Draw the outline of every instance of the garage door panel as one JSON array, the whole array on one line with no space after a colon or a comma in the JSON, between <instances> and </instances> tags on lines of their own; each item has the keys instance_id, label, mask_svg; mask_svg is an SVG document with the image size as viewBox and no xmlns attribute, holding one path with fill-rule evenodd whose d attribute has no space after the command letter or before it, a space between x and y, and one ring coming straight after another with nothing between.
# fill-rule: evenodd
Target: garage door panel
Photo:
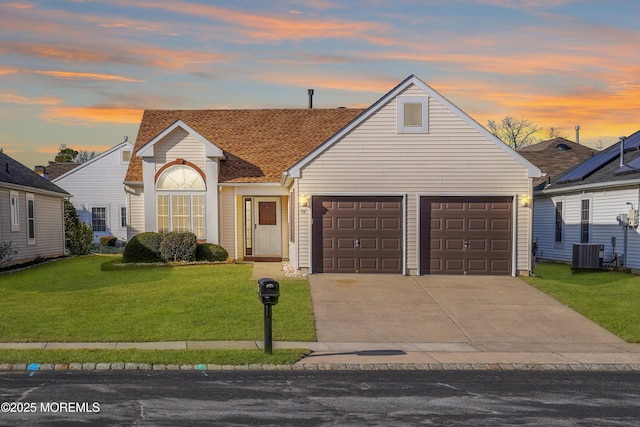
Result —
<instances>
[{"instance_id":1,"label":"garage door panel","mask_svg":"<svg viewBox=\"0 0 640 427\"><path fill-rule=\"evenodd\" d=\"M420 201L420 266L422 274L511 274L512 250L512 197L477 197L422 197Z\"/></svg>"},{"instance_id":2,"label":"garage door panel","mask_svg":"<svg viewBox=\"0 0 640 427\"><path fill-rule=\"evenodd\" d=\"M312 247L313 272L335 272L402 273L403 251L402 239L403 235L403 197L343 196L314 196L312 204ZM327 240L331 237L332 241Z\"/></svg>"},{"instance_id":3,"label":"garage door panel","mask_svg":"<svg viewBox=\"0 0 640 427\"><path fill-rule=\"evenodd\" d=\"M341 218L336 218L336 228L339 230L355 230L356 228L355 220L354 218L350 218L340 217Z\"/></svg>"},{"instance_id":4,"label":"garage door panel","mask_svg":"<svg viewBox=\"0 0 640 427\"><path fill-rule=\"evenodd\" d=\"M355 240L352 238L339 238L335 239L337 242L337 249L354 249L355 247Z\"/></svg>"}]
</instances>

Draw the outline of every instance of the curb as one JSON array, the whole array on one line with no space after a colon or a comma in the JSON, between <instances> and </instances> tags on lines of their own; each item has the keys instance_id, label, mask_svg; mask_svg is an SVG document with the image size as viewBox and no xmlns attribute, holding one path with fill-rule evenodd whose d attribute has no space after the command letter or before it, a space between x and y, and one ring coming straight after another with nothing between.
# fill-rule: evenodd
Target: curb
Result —
<instances>
[{"instance_id":1,"label":"curb","mask_svg":"<svg viewBox=\"0 0 640 427\"><path fill-rule=\"evenodd\" d=\"M133 363L95 363L41 364L33 363L31 364L0 364L0 372L13 371L25 371L29 372L42 371L71 371L75 370L90 371L127 371L131 370L146 371L306 371L340 371L403 370L432 371L595 371L618 372L640 372L640 364L537 364L519 363L469 364L447 363L387 363L365 364L292 364L281 365L265 364L235 365L200 364L186 364L182 365Z\"/></svg>"}]
</instances>

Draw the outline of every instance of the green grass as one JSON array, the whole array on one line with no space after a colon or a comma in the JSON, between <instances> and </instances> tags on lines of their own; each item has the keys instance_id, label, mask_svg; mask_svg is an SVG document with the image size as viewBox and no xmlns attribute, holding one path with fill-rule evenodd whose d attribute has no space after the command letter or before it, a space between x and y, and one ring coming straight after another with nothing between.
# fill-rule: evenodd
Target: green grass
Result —
<instances>
[{"instance_id":1,"label":"green grass","mask_svg":"<svg viewBox=\"0 0 640 427\"><path fill-rule=\"evenodd\" d=\"M640 276L622 272L604 271L579 271L573 272L568 265L548 263L541 263L536 266L535 272L536 276L524 278L527 282L604 327L628 342L635 343L640 343Z\"/></svg>"},{"instance_id":2,"label":"green grass","mask_svg":"<svg viewBox=\"0 0 640 427\"><path fill-rule=\"evenodd\" d=\"M291 364L301 359L308 351L300 349L276 349L271 356L260 350L0 350L0 363L14 364L21 363L59 364L80 363L137 363L160 364L208 364L231 365L260 364Z\"/></svg>"},{"instance_id":3,"label":"green grass","mask_svg":"<svg viewBox=\"0 0 640 427\"><path fill-rule=\"evenodd\" d=\"M24 270L0 276L0 342L79 342L215 340L263 340L263 307L257 295L257 282L250 280L251 264L192 265L177 267L157 267L126 269L101 269L101 265L119 257L103 255L63 259ZM273 308L273 339L287 341L314 341L315 334L308 282L301 280L286 280L281 283L279 304Z\"/></svg>"}]
</instances>

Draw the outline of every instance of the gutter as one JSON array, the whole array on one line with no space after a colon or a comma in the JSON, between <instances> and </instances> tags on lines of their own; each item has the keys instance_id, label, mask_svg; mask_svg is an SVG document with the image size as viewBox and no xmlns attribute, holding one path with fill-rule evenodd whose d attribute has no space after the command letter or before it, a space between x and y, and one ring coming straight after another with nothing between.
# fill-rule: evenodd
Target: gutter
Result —
<instances>
[{"instance_id":1,"label":"gutter","mask_svg":"<svg viewBox=\"0 0 640 427\"><path fill-rule=\"evenodd\" d=\"M581 185L556 188L545 189L534 192L534 195L551 195L561 193L586 191L584 190L602 189L620 187L635 186L640 185L640 179L632 179L634 180L612 181L597 183L585 184Z\"/></svg>"}]
</instances>

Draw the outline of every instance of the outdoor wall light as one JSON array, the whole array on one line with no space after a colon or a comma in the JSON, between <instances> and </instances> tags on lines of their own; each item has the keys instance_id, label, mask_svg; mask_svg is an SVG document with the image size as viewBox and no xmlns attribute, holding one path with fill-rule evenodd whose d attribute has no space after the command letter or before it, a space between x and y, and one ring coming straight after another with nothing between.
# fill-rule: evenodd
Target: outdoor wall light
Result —
<instances>
[{"instance_id":1,"label":"outdoor wall light","mask_svg":"<svg viewBox=\"0 0 640 427\"><path fill-rule=\"evenodd\" d=\"M530 196L525 194L520 196L520 205L523 207L529 207L530 203Z\"/></svg>"},{"instance_id":2,"label":"outdoor wall light","mask_svg":"<svg viewBox=\"0 0 640 427\"><path fill-rule=\"evenodd\" d=\"M298 199L300 208L301 207L309 207L310 205L310 199L309 195L304 194L300 194Z\"/></svg>"}]
</instances>

